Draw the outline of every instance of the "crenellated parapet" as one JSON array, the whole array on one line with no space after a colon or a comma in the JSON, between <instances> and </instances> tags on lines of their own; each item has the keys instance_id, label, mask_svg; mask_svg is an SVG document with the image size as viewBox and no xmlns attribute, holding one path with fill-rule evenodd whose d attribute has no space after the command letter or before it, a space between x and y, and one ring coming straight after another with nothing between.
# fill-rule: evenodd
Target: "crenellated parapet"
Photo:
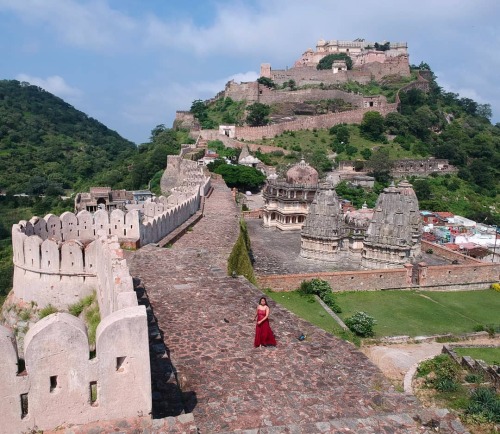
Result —
<instances>
[{"instance_id":1,"label":"crenellated parapet","mask_svg":"<svg viewBox=\"0 0 500 434\"><path fill-rule=\"evenodd\" d=\"M137 210L132 210L126 213L117 209L109 213L104 210L99 210L92 214L87 211L81 211L77 214L66 212L59 216L49 214L42 218L38 217L33 217L28 221L23 221L19 223L21 231L29 236L33 235L37 235L43 240L48 238L62 242L70 240L79 240L83 242L87 242L96 238L98 231L104 231L103 235L115 235L121 239L134 239L139 238L140 215Z\"/></svg>"},{"instance_id":2,"label":"crenellated parapet","mask_svg":"<svg viewBox=\"0 0 500 434\"><path fill-rule=\"evenodd\" d=\"M16 432L27 432L36 429L46 430L65 424L82 424L98 420L132 417L139 415L147 416L151 409L151 389L146 312L144 306L135 306L116 311L102 320L97 329L95 357L91 359L86 328L80 319L67 313L56 313L42 319L32 326L25 338L25 369L20 373L15 334L0 325L0 375L2 379L2 393L0 397L0 434L10 434ZM51 409L64 409L64 411L51 411Z\"/></svg>"}]
</instances>

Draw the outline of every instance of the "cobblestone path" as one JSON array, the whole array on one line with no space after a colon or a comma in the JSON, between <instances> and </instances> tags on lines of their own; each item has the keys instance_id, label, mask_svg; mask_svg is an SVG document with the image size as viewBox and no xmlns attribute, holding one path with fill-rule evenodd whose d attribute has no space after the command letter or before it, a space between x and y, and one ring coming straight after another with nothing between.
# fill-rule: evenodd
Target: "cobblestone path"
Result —
<instances>
[{"instance_id":1,"label":"cobblestone path","mask_svg":"<svg viewBox=\"0 0 500 434\"><path fill-rule=\"evenodd\" d=\"M271 301L271 325L279 342L276 348L253 348L254 327L253 316L261 292L242 278L231 278L226 275L226 260L238 234L238 212L225 185L214 181L214 191L205 204L204 217L185 235L170 248L147 246L134 253L129 262L133 276L140 279L150 300L152 311L157 320L167 351L163 356L160 344L157 357L170 358L177 373L176 378L183 395L153 396L155 400L163 399L163 410L178 409L179 402L167 402L180 398L185 411L192 413L200 434L240 432L249 434L264 433L416 433L435 432L432 425L440 424L440 433L464 433L464 428L446 411L432 411L421 408L413 397L394 391L375 365L353 346L330 335L300 319ZM296 338L303 333L308 336L304 342ZM171 377L168 368L163 376Z\"/></svg>"}]
</instances>

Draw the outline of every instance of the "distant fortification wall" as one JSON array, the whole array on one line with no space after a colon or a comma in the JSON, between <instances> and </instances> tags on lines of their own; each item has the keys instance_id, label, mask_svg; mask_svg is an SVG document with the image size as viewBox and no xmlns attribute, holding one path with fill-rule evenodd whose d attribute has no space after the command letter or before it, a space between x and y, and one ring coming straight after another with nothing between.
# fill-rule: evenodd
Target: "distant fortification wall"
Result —
<instances>
[{"instance_id":1,"label":"distant fortification wall","mask_svg":"<svg viewBox=\"0 0 500 434\"><path fill-rule=\"evenodd\" d=\"M283 133L285 131L294 131L306 129L325 129L341 123L361 123L364 114L368 111L378 111L384 118L388 113L397 111L397 104L386 104L385 106L379 107L372 107L336 113L332 113L316 116L308 117L288 122L259 127L236 127L235 135L238 139L253 140L259 140L263 138L271 138Z\"/></svg>"},{"instance_id":2,"label":"distant fortification wall","mask_svg":"<svg viewBox=\"0 0 500 434\"><path fill-rule=\"evenodd\" d=\"M405 77L410 76L409 60L407 55L399 55L392 57L387 57L384 62L374 61L358 66L351 70L334 72L332 69L324 70L319 70L314 66L307 66L295 67L284 70L273 70L266 64L261 67L261 75L272 79L278 86L290 80L294 80L298 86L303 86L309 84L337 84L355 81L365 85L372 80L381 80L384 76L397 75Z\"/></svg>"},{"instance_id":3,"label":"distant fortification wall","mask_svg":"<svg viewBox=\"0 0 500 434\"><path fill-rule=\"evenodd\" d=\"M314 101L330 99L341 99L352 104L355 107L363 107L363 96L356 94L336 89L323 89L315 88L299 89L294 91L286 90L274 90L255 82L237 84L233 80L226 85L225 91L220 96L231 98L236 101L246 100L248 103L259 102L270 105L274 103L292 102L297 103L302 103L308 101Z\"/></svg>"}]
</instances>

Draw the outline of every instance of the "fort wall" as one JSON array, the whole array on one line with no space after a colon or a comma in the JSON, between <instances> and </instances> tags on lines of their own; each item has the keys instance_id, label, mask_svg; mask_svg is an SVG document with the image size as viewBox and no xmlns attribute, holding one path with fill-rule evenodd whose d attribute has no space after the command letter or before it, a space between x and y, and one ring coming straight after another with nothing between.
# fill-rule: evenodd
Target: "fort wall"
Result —
<instances>
[{"instance_id":1,"label":"fort wall","mask_svg":"<svg viewBox=\"0 0 500 434\"><path fill-rule=\"evenodd\" d=\"M97 232L97 238L91 242L68 238L71 234L78 237L79 222L75 215L71 231L57 224L70 219L66 216L60 218L50 215L43 219L32 219L30 226L25 223L13 225L12 233L14 254L14 297L27 302L34 302L41 308L49 304L59 309L67 309L69 305L96 291L101 318L96 334L95 357L91 358L87 330L82 320L67 313L57 313L47 316L31 326L24 339L25 371L20 374L16 338L7 328L0 326L0 373L3 377L3 392L0 398L0 433L24 432L33 429L50 429L65 423L84 424L92 421L122 417L135 417L139 414L148 415L151 409L151 389L147 321L145 307L138 304L131 276L116 235L107 235L112 228L103 217L93 220L104 225ZM85 220L88 212L80 216ZM46 226L41 225L42 220L46 222Z\"/></svg>"},{"instance_id":2,"label":"fort wall","mask_svg":"<svg viewBox=\"0 0 500 434\"><path fill-rule=\"evenodd\" d=\"M303 281L310 280L316 278L324 280L328 282L332 288L332 292L353 291L369 291L391 289L408 289L412 287L411 280L411 269L402 268L398 269L392 269L344 272L307 273L290 275L261 275L256 277L260 287L264 288L268 287L276 291L292 291L297 289Z\"/></svg>"},{"instance_id":3,"label":"fort wall","mask_svg":"<svg viewBox=\"0 0 500 434\"><path fill-rule=\"evenodd\" d=\"M485 289L492 283L497 282L500 278L500 264L487 263L456 253L449 249L422 241L422 250L426 249L429 244L437 254L452 260L457 260L459 264L432 266L422 263L417 265L405 264L404 268L339 272L311 273L288 275L263 275L257 276L258 285L263 288L269 287L276 291L291 291L297 289L303 281L318 278L326 281L331 285L333 292L348 291L381 290L398 289L445 290L466 290Z\"/></svg>"},{"instance_id":4,"label":"fort wall","mask_svg":"<svg viewBox=\"0 0 500 434\"><path fill-rule=\"evenodd\" d=\"M362 123L363 115L368 111L378 111L384 118L388 113L397 111L397 104L387 104L380 107L372 107L336 113L332 113L316 116L307 117L288 122L258 127L236 127L235 135L238 139L253 140L257 140L274 137L281 134L285 131L294 131L317 128L318 129L325 129L341 123Z\"/></svg>"},{"instance_id":5,"label":"fort wall","mask_svg":"<svg viewBox=\"0 0 500 434\"><path fill-rule=\"evenodd\" d=\"M226 86L226 90L220 95L224 97L229 97L236 101L240 101L245 100L249 103L258 102L270 105L274 103L282 103L287 102L302 103L308 101L314 101L330 99L341 99L352 104L355 107L362 107L363 100L363 96L353 93L347 92L337 89L321 89L317 88L299 89L294 91L286 90L277 90L269 88L256 82L242 83L229 82Z\"/></svg>"},{"instance_id":6,"label":"fort wall","mask_svg":"<svg viewBox=\"0 0 500 434\"><path fill-rule=\"evenodd\" d=\"M50 429L66 423L79 424L121 417L147 416L151 409L151 389L146 312L142 305L119 310L107 316L99 325L97 330L95 359L90 357L86 327L81 320L67 313L56 313L42 319L29 330L25 338L25 371L18 373L18 361L15 335L6 328L0 325L0 374L2 378L2 394L0 398L0 434L10 434L16 432L27 432L33 429Z\"/></svg>"}]
</instances>

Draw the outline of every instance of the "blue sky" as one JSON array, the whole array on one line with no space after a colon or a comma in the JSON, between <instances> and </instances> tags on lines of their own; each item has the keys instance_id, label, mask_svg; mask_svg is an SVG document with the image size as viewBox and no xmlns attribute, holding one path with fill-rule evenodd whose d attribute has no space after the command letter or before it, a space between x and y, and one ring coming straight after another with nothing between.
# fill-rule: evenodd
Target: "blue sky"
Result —
<instances>
[{"instance_id":1,"label":"blue sky","mask_svg":"<svg viewBox=\"0 0 500 434\"><path fill-rule=\"evenodd\" d=\"M438 83L447 90L492 106L494 122L500 122L500 88L498 81L500 66L500 2L496 0L378 0L360 0L351 3L337 0L13 0L0 0L0 79L16 79L41 86L136 143L147 142L151 131L158 123L171 127L176 110L188 110L193 100L213 97L231 79L247 81L257 79L261 63L270 63L275 70L290 66L309 47L313 48L319 38L349 40L360 37L372 41L408 41L410 63L427 62L438 77Z\"/></svg>"}]
</instances>

